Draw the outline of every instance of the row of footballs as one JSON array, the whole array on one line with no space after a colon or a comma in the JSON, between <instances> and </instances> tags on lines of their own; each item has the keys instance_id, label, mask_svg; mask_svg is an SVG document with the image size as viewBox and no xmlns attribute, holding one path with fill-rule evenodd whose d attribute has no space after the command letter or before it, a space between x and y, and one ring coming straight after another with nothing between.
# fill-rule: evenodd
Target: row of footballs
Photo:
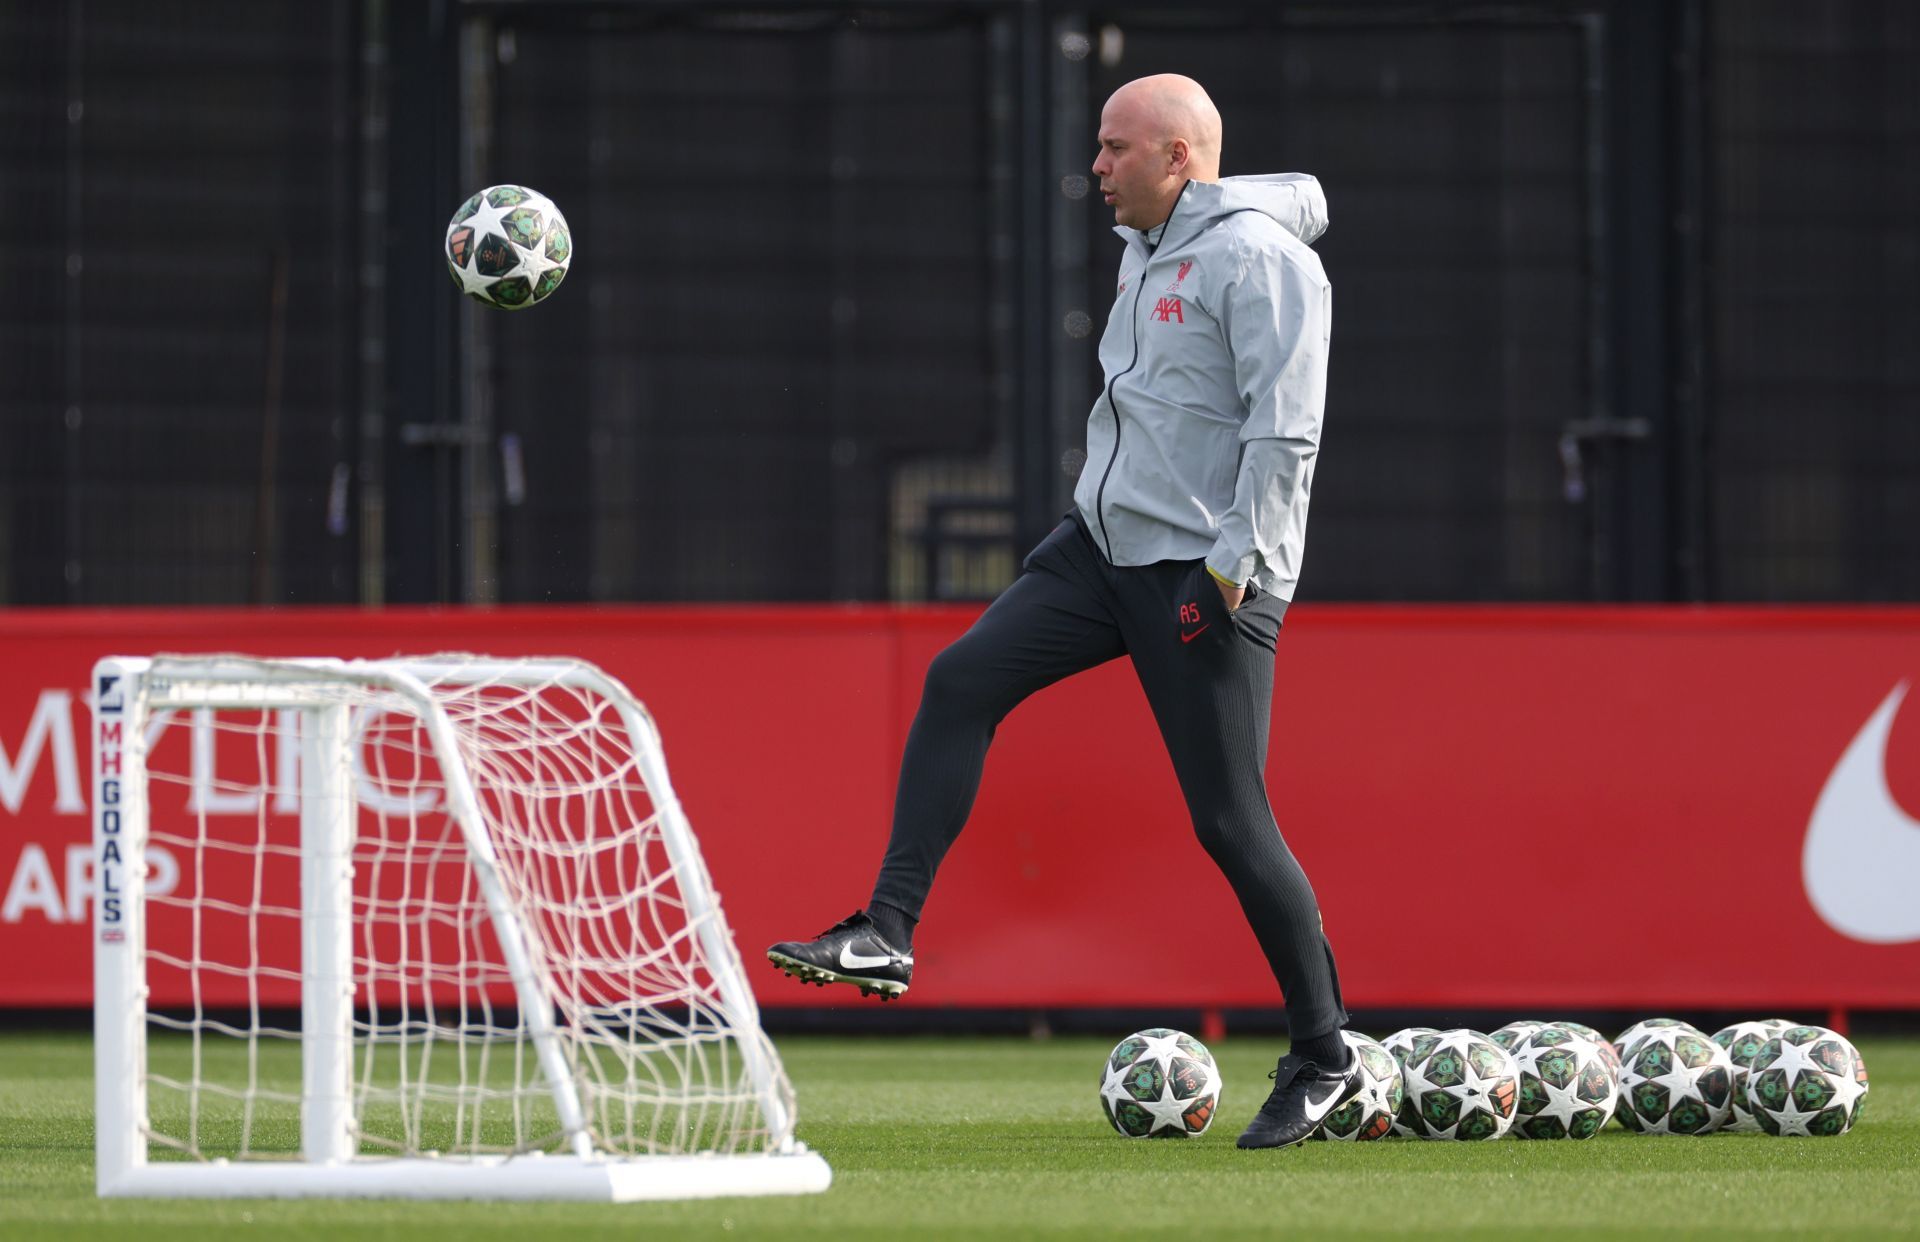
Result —
<instances>
[{"instance_id":1,"label":"row of footballs","mask_svg":"<svg viewBox=\"0 0 1920 1242\"><path fill-rule=\"evenodd\" d=\"M1356 1098L1329 1115L1318 1137L1361 1142L1394 1134L1428 1139L1487 1140L1511 1133L1527 1139L1592 1138L1614 1117L1627 1129L1640 1133L1701 1134L1722 1130L1788 1135L1840 1135L1856 1123L1869 1082L1863 1060L1849 1040L1826 1028L1773 1019L1737 1023L1710 1036L1677 1019L1655 1018L1636 1023L1610 1042L1592 1028L1575 1022L1518 1021L1489 1034L1461 1028L1444 1031L1418 1027L1401 1030L1378 1042L1351 1032L1342 1033L1361 1061L1364 1087Z\"/></svg>"}]
</instances>

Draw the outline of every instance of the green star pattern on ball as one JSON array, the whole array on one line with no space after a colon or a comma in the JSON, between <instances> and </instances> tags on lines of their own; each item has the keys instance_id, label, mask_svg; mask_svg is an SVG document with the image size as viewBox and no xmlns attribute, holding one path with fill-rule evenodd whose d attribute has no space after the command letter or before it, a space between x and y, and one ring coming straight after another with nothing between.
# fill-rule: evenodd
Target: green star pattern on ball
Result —
<instances>
[{"instance_id":1,"label":"green star pattern on ball","mask_svg":"<svg viewBox=\"0 0 1920 1242\"><path fill-rule=\"evenodd\" d=\"M514 310L537 305L549 297L566 277L573 255L571 231L564 217L550 199L524 186L499 184L472 195L455 213L446 232L444 255L452 278L464 294L489 307Z\"/></svg>"},{"instance_id":2,"label":"green star pattern on ball","mask_svg":"<svg viewBox=\"0 0 1920 1242\"><path fill-rule=\"evenodd\" d=\"M1103 1066L1099 1100L1103 1113L1118 1133L1131 1138L1193 1137L1205 1132L1217 1110L1221 1087L1219 1071L1211 1053L1198 1040L1182 1032L1166 1028L1151 1028L1126 1037L1115 1046Z\"/></svg>"},{"instance_id":3,"label":"green star pattern on ball","mask_svg":"<svg viewBox=\"0 0 1920 1242\"><path fill-rule=\"evenodd\" d=\"M1752 1057L1746 1082L1747 1104L1761 1131L1778 1136L1834 1137L1846 1133L1858 1120L1870 1085L1865 1065L1853 1043L1824 1026L1789 1026L1766 1040Z\"/></svg>"}]
</instances>

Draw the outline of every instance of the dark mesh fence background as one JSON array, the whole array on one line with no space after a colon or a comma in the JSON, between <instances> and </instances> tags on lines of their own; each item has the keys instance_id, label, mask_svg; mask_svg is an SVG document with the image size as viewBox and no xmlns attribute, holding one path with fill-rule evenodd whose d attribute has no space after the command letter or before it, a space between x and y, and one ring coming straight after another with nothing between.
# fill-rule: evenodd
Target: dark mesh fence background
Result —
<instances>
[{"instance_id":1,"label":"dark mesh fence background","mask_svg":"<svg viewBox=\"0 0 1920 1242\"><path fill-rule=\"evenodd\" d=\"M65 426L65 247L56 241L65 234L66 22L59 8L0 7L0 283L11 295L0 300L0 520L0 603L64 601L70 487L67 454L72 439Z\"/></svg>"},{"instance_id":2,"label":"dark mesh fence background","mask_svg":"<svg viewBox=\"0 0 1920 1242\"><path fill-rule=\"evenodd\" d=\"M1093 110L1129 78L1205 65L1204 82L1223 114L1223 175L1309 170L1328 195L1331 228L1315 245L1335 289L1326 427L1315 483L1300 599L1573 599L1585 592L1584 510L1563 500L1558 440L1566 422L1584 416L1588 399L1586 193L1582 42L1572 23L1527 26L1351 23L1332 13L1328 24L1242 29L1156 27L1118 15L1124 56L1092 82ZM1091 195L1092 306L1108 306L1120 243L1108 230L1112 212Z\"/></svg>"},{"instance_id":3,"label":"dark mesh fence background","mask_svg":"<svg viewBox=\"0 0 1920 1242\"><path fill-rule=\"evenodd\" d=\"M725 9L684 5L73 0L0 6L0 11L0 604L373 601L439 556L475 600L868 599L990 595L1017 570L1021 522L1065 504L1118 251L1096 197L1060 197L1092 159L1099 104L1120 80L1174 68L1203 78L1227 117L1226 172L1312 170L1326 183L1334 225L1319 246L1337 290L1329 411L1303 599L1564 600L1611 598L1623 559L1686 565L1635 594L1771 600L1920 600L1920 103L1920 10L1899 0L1676 0L1656 12L1615 0L1489 6L1350 4L1086 10L983 5ZM385 169L407 166L379 104L419 66L387 63L382 32L429 12L446 12L468 104L442 150L471 150L473 181L523 180L553 195L573 222L580 260L553 303L513 316L460 306L454 410L407 409L392 380L438 364L383 313ZM1643 435L1594 446L1586 501L1568 499L1559 437L1577 421L1644 420ZM1623 277L1626 257L1671 254L1674 305L1698 306L1624 344L1624 308L1661 305L1661 263ZM1681 190L1622 195L1620 176L1697 166L1701 213ZM1701 103L1699 133L1657 101L1615 128L1623 103L1668 92ZM469 421L427 447L405 448L405 429L449 414ZM448 490L400 518L432 459ZM1594 56L1633 28L1637 60ZM1681 358L1704 358L1703 384L1680 391ZM1062 57L1061 31L1085 31L1081 60Z\"/></svg>"},{"instance_id":4,"label":"dark mesh fence background","mask_svg":"<svg viewBox=\"0 0 1920 1242\"><path fill-rule=\"evenodd\" d=\"M353 312L360 251L353 231L351 78L359 53L350 3L261 4L246 0L77 0L0 6L0 102L7 176L0 198L0 325L7 365L0 367L0 546L5 548L4 599L22 603L290 602L353 599L348 541L327 531L327 496L352 440ZM270 369L277 265L285 302L276 441L263 447L276 385Z\"/></svg>"},{"instance_id":5,"label":"dark mesh fence background","mask_svg":"<svg viewBox=\"0 0 1920 1242\"><path fill-rule=\"evenodd\" d=\"M1920 597L1920 84L1920 7L1897 0L1719 3L1709 9L1710 273L1712 438L1710 452L1715 598L1771 600L1912 600Z\"/></svg>"},{"instance_id":6,"label":"dark mesh fence background","mask_svg":"<svg viewBox=\"0 0 1920 1242\"><path fill-rule=\"evenodd\" d=\"M562 292L535 314L486 317L499 427L524 446L526 499L502 512L501 577L503 599L862 599L888 596L889 500L894 467L907 460L983 453L1005 432L988 392L990 259L983 31L978 20L862 24L796 13L784 21L725 20L716 25L514 24L497 70L497 131L491 179L522 179L556 198L579 238L576 263Z\"/></svg>"}]
</instances>

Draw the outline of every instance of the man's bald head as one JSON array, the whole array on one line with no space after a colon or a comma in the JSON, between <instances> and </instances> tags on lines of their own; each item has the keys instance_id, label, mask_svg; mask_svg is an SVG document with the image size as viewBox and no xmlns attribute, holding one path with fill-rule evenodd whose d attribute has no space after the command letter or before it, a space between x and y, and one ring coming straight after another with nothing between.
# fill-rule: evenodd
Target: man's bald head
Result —
<instances>
[{"instance_id":1,"label":"man's bald head","mask_svg":"<svg viewBox=\"0 0 1920 1242\"><path fill-rule=\"evenodd\" d=\"M1114 207L1116 222L1134 228L1151 229L1166 219L1187 180L1218 180L1222 132L1220 115L1203 88L1192 79L1173 73L1135 79L1115 91L1102 110L1099 139L1101 151L1093 166L1107 202Z\"/></svg>"},{"instance_id":2,"label":"man's bald head","mask_svg":"<svg viewBox=\"0 0 1920 1242\"><path fill-rule=\"evenodd\" d=\"M1203 87L1193 79L1177 74L1159 74L1136 79L1121 86L1110 98L1107 106L1135 110L1163 146L1184 140L1190 150L1188 178L1207 182L1218 179L1223 126L1217 109Z\"/></svg>"}]
</instances>

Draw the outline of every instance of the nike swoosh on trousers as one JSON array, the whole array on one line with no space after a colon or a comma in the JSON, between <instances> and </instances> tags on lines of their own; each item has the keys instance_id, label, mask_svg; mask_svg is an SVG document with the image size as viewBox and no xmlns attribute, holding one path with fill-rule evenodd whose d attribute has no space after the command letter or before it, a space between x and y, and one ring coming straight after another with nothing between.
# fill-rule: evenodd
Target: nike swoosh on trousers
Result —
<instances>
[{"instance_id":1,"label":"nike swoosh on trousers","mask_svg":"<svg viewBox=\"0 0 1920 1242\"><path fill-rule=\"evenodd\" d=\"M1803 846L1803 882L1811 906L1830 927L1848 937L1868 943L1891 944L1920 940L1920 835L1920 822L1898 805L1885 778L1885 755L1894 720L1911 683L1902 682L1893 690L1853 740L1830 775L1814 807Z\"/></svg>"}]
</instances>

